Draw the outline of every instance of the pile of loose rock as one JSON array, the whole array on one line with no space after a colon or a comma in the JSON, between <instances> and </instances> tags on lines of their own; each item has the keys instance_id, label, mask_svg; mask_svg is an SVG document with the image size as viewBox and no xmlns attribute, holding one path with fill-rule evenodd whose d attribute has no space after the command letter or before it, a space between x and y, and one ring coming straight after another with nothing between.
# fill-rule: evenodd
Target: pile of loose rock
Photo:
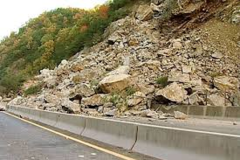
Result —
<instances>
[{"instance_id":1,"label":"pile of loose rock","mask_svg":"<svg viewBox=\"0 0 240 160\"><path fill-rule=\"evenodd\" d=\"M239 81L239 64L233 59L227 56L215 49L209 48L200 37L197 31L192 31L177 38L164 37L155 27L156 20L152 19L153 12L152 7L144 5L139 7L134 16L130 16L113 23L106 31L105 36L107 36L106 40L96 45L77 54L69 61L63 60L61 64L53 70L46 69L42 70L40 75L36 76L34 80L45 83L41 93L35 96L25 97L18 97L11 101L10 104L21 105L52 111L71 113L78 113L96 116L116 116L121 115L130 116L130 115L147 117L159 119L164 119L169 116L159 111L151 110L152 103L159 103L165 105L177 104L194 105L233 106L240 106ZM177 111L175 117L181 119L187 118ZM144 10L140 8L148 8Z\"/></svg>"}]
</instances>

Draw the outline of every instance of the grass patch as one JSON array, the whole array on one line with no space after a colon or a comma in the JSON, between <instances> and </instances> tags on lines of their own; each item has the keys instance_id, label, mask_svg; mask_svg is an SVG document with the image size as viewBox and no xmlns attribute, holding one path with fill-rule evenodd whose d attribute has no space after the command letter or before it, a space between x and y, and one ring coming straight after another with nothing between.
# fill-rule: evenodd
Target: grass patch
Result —
<instances>
[{"instance_id":1,"label":"grass patch","mask_svg":"<svg viewBox=\"0 0 240 160\"><path fill-rule=\"evenodd\" d=\"M168 77L166 76L162 77L158 77L156 80L156 83L160 85L162 86L160 87L165 87L169 84L168 81Z\"/></svg>"},{"instance_id":2,"label":"grass patch","mask_svg":"<svg viewBox=\"0 0 240 160\"><path fill-rule=\"evenodd\" d=\"M42 84L36 84L38 85L34 85L25 90L24 93L25 96L32 95L34 95L40 92L43 86Z\"/></svg>"},{"instance_id":3,"label":"grass patch","mask_svg":"<svg viewBox=\"0 0 240 160\"><path fill-rule=\"evenodd\" d=\"M125 92L126 90L126 95L129 96L134 95L132 94L136 93L136 89L133 87L130 87L126 88Z\"/></svg>"}]
</instances>

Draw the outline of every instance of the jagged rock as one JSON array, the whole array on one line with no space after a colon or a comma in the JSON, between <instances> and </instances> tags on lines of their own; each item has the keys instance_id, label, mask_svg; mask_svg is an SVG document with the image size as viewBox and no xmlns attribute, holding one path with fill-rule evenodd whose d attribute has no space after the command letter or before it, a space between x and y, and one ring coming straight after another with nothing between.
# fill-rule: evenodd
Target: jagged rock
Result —
<instances>
[{"instance_id":1,"label":"jagged rock","mask_svg":"<svg viewBox=\"0 0 240 160\"><path fill-rule=\"evenodd\" d=\"M127 103L129 107L132 107L137 105L141 103L143 100L142 98L135 98L127 100Z\"/></svg>"},{"instance_id":2,"label":"jagged rock","mask_svg":"<svg viewBox=\"0 0 240 160\"><path fill-rule=\"evenodd\" d=\"M42 73L38 76L44 78L51 76L52 72L52 71L48 69L44 69L39 72Z\"/></svg>"},{"instance_id":3,"label":"jagged rock","mask_svg":"<svg viewBox=\"0 0 240 160\"><path fill-rule=\"evenodd\" d=\"M44 103L42 104L43 110L52 111L56 111L57 109L56 108L56 104L50 103Z\"/></svg>"},{"instance_id":4,"label":"jagged rock","mask_svg":"<svg viewBox=\"0 0 240 160\"><path fill-rule=\"evenodd\" d=\"M72 65L70 69L71 69L72 72L79 72L83 70L84 68L82 64L75 64L73 65Z\"/></svg>"},{"instance_id":5,"label":"jagged rock","mask_svg":"<svg viewBox=\"0 0 240 160\"><path fill-rule=\"evenodd\" d=\"M83 113L84 113L91 116L98 116L99 114L99 113L96 109L88 108L84 108L82 109Z\"/></svg>"},{"instance_id":6,"label":"jagged rock","mask_svg":"<svg viewBox=\"0 0 240 160\"><path fill-rule=\"evenodd\" d=\"M74 92L71 97L74 97L72 96L76 95L74 96L79 95L82 97L89 97L95 94L94 90L92 88L91 89L89 85L83 83L81 84L76 86Z\"/></svg>"},{"instance_id":7,"label":"jagged rock","mask_svg":"<svg viewBox=\"0 0 240 160\"><path fill-rule=\"evenodd\" d=\"M106 108L110 108L114 106L115 105L111 102L108 102L104 104L103 107Z\"/></svg>"},{"instance_id":8,"label":"jagged rock","mask_svg":"<svg viewBox=\"0 0 240 160\"><path fill-rule=\"evenodd\" d=\"M25 101L23 97L19 96L15 98L8 103L8 105L20 105Z\"/></svg>"},{"instance_id":9,"label":"jagged rock","mask_svg":"<svg viewBox=\"0 0 240 160\"><path fill-rule=\"evenodd\" d=\"M187 98L187 91L180 85L175 82L160 90L156 93L156 96L162 100L162 97L164 102L164 99L168 100L172 102L181 103Z\"/></svg>"},{"instance_id":10,"label":"jagged rock","mask_svg":"<svg viewBox=\"0 0 240 160\"><path fill-rule=\"evenodd\" d=\"M182 68L182 72L187 74L192 72L192 67L190 66L183 65Z\"/></svg>"},{"instance_id":11,"label":"jagged rock","mask_svg":"<svg viewBox=\"0 0 240 160\"><path fill-rule=\"evenodd\" d=\"M223 54L219 52L214 52L216 53L212 54L212 57L216 59L220 59L223 58Z\"/></svg>"},{"instance_id":12,"label":"jagged rock","mask_svg":"<svg viewBox=\"0 0 240 160\"><path fill-rule=\"evenodd\" d=\"M172 54L172 50L170 49L163 49L165 50L160 50L157 52L158 56L170 56Z\"/></svg>"},{"instance_id":13,"label":"jagged rock","mask_svg":"<svg viewBox=\"0 0 240 160\"><path fill-rule=\"evenodd\" d=\"M153 111L149 109L146 110L142 111L141 111L140 115L143 117L146 117L151 118L158 119L159 115L156 111Z\"/></svg>"},{"instance_id":14,"label":"jagged rock","mask_svg":"<svg viewBox=\"0 0 240 160\"><path fill-rule=\"evenodd\" d=\"M153 93L154 93L155 89L156 88L152 85L139 85L139 91L146 95Z\"/></svg>"},{"instance_id":15,"label":"jagged rock","mask_svg":"<svg viewBox=\"0 0 240 160\"><path fill-rule=\"evenodd\" d=\"M160 61L156 61L155 59L155 61L151 60L148 61L143 63L139 66L145 66L149 68L151 70L156 71L154 72L159 71L159 66L160 68L161 62Z\"/></svg>"},{"instance_id":16,"label":"jagged rock","mask_svg":"<svg viewBox=\"0 0 240 160\"><path fill-rule=\"evenodd\" d=\"M128 66L121 66L119 67L115 70L108 73L107 76L114 75L127 74L129 73L130 69L130 67Z\"/></svg>"},{"instance_id":17,"label":"jagged rock","mask_svg":"<svg viewBox=\"0 0 240 160\"><path fill-rule=\"evenodd\" d=\"M127 88L128 86L129 88L130 82L130 75L124 74L121 74L117 75L111 75L106 77L101 81L100 81L99 85L101 89L104 93L114 93L119 92Z\"/></svg>"},{"instance_id":18,"label":"jagged rock","mask_svg":"<svg viewBox=\"0 0 240 160\"><path fill-rule=\"evenodd\" d=\"M174 111L174 117L175 119L179 119L184 120L188 118L189 117L185 114L179 111Z\"/></svg>"},{"instance_id":19,"label":"jagged rock","mask_svg":"<svg viewBox=\"0 0 240 160\"><path fill-rule=\"evenodd\" d=\"M114 44L116 42L121 40L121 36L117 33L119 32L117 32L113 33L113 34L109 36L108 41L109 44Z\"/></svg>"},{"instance_id":20,"label":"jagged rock","mask_svg":"<svg viewBox=\"0 0 240 160\"><path fill-rule=\"evenodd\" d=\"M49 76L49 77L44 79L43 82L45 82L45 83L49 89L50 88L51 88L57 85L57 77L55 76Z\"/></svg>"},{"instance_id":21,"label":"jagged rock","mask_svg":"<svg viewBox=\"0 0 240 160\"><path fill-rule=\"evenodd\" d=\"M58 104L60 102L60 98L57 96L53 94L45 94L44 97L44 101L47 103Z\"/></svg>"},{"instance_id":22,"label":"jagged rock","mask_svg":"<svg viewBox=\"0 0 240 160\"><path fill-rule=\"evenodd\" d=\"M110 110L104 113L104 116L110 117L114 117L118 114L118 110L116 109L112 109L114 110Z\"/></svg>"},{"instance_id":23,"label":"jagged rock","mask_svg":"<svg viewBox=\"0 0 240 160\"><path fill-rule=\"evenodd\" d=\"M190 78L189 74L183 74L180 72L172 72L168 78L168 81L171 82L176 82L189 83L190 82Z\"/></svg>"},{"instance_id":24,"label":"jagged rock","mask_svg":"<svg viewBox=\"0 0 240 160\"><path fill-rule=\"evenodd\" d=\"M147 21L151 19L152 19L153 15L153 12L149 5L140 5L138 9L136 14L136 18L142 21Z\"/></svg>"},{"instance_id":25,"label":"jagged rock","mask_svg":"<svg viewBox=\"0 0 240 160\"><path fill-rule=\"evenodd\" d=\"M208 97L208 103L209 105L218 106L225 106L225 98L222 96L217 94L213 94L209 96Z\"/></svg>"},{"instance_id":26,"label":"jagged rock","mask_svg":"<svg viewBox=\"0 0 240 160\"><path fill-rule=\"evenodd\" d=\"M214 86L220 90L226 92L224 91L234 90L238 90L239 88L239 80L237 78L233 77L221 76L217 76L219 77L215 77L214 80Z\"/></svg>"},{"instance_id":27,"label":"jagged rock","mask_svg":"<svg viewBox=\"0 0 240 160\"><path fill-rule=\"evenodd\" d=\"M86 98L83 98L81 102L84 107L94 107L103 106L104 104L104 95L97 94L90 97Z\"/></svg>"},{"instance_id":28,"label":"jagged rock","mask_svg":"<svg viewBox=\"0 0 240 160\"><path fill-rule=\"evenodd\" d=\"M140 92L138 92L134 93L131 97L131 99L128 99L127 102L128 106L131 107L136 106L142 102L146 96L144 93Z\"/></svg>"},{"instance_id":29,"label":"jagged rock","mask_svg":"<svg viewBox=\"0 0 240 160\"><path fill-rule=\"evenodd\" d=\"M61 105L63 109L64 110L70 113L80 113L80 105L71 101L67 98L64 98L61 103Z\"/></svg>"},{"instance_id":30,"label":"jagged rock","mask_svg":"<svg viewBox=\"0 0 240 160\"><path fill-rule=\"evenodd\" d=\"M240 107L240 92L239 91L236 93L234 93L233 98L233 106Z\"/></svg>"},{"instance_id":31,"label":"jagged rock","mask_svg":"<svg viewBox=\"0 0 240 160\"><path fill-rule=\"evenodd\" d=\"M204 99L199 96L197 92L195 93L194 93L188 97L188 101L190 105L204 105L205 103L204 104Z\"/></svg>"},{"instance_id":32,"label":"jagged rock","mask_svg":"<svg viewBox=\"0 0 240 160\"><path fill-rule=\"evenodd\" d=\"M151 0L151 4L152 3L156 5L158 5L162 3L164 1L162 0Z\"/></svg>"},{"instance_id":33,"label":"jagged rock","mask_svg":"<svg viewBox=\"0 0 240 160\"><path fill-rule=\"evenodd\" d=\"M173 43L173 48L176 49L181 49L183 47L181 43L182 42L177 41Z\"/></svg>"},{"instance_id":34,"label":"jagged rock","mask_svg":"<svg viewBox=\"0 0 240 160\"><path fill-rule=\"evenodd\" d=\"M235 24L240 24L240 6L237 6L239 7L235 7L237 8L233 11L232 16L232 22Z\"/></svg>"}]
</instances>

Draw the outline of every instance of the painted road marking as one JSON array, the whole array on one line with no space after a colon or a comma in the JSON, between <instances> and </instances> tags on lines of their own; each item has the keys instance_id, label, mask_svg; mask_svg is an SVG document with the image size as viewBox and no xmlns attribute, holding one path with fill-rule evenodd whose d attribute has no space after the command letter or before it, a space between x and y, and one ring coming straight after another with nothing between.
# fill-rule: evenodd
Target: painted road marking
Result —
<instances>
[{"instance_id":1,"label":"painted road marking","mask_svg":"<svg viewBox=\"0 0 240 160\"><path fill-rule=\"evenodd\" d=\"M75 138L64 134L53 130L40 125L35 123L18 117L9 113L5 112L3 112L3 113L20 120L27 123L35 126L44 130L48 131L57 135L73 141L84 145L92 148L106 153L122 159L127 160L136 160L134 159L121 154L114 152L98 146L92 144Z\"/></svg>"}]
</instances>

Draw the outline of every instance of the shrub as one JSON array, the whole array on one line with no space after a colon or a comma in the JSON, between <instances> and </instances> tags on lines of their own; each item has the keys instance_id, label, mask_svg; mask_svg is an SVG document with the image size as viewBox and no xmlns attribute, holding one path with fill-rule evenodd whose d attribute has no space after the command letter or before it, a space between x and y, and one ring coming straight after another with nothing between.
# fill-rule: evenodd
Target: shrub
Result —
<instances>
[{"instance_id":1,"label":"shrub","mask_svg":"<svg viewBox=\"0 0 240 160\"><path fill-rule=\"evenodd\" d=\"M25 96L32 95L39 93L41 90L43 85L42 84L39 84L32 86L28 88L28 89L24 91L24 94Z\"/></svg>"},{"instance_id":2,"label":"shrub","mask_svg":"<svg viewBox=\"0 0 240 160\"><path fill-rule=\"evenodd\" d=\"M166 76L164 77L159 77L156 79L156 83L162 86L162 87L166 87L168 84L168 77Z\"/></svg>"},{"instance_id":3,"label":"shrub","mask_svg":"<svg viewBox=\"0 0 240 160\"><path fill-rule=\"evenodd\" d=\"M113 103L115 107L118 103L120 103L122 99L122 98L119 94L113 93L112 94L109 99L109 102Z\"/></svg>"},{"instance_id":4,"label":"shrub","mask_svg":"<svg viewBox=\"0 0 240 160\"><path fill-rule=\"evenodd\" d=\"M127 96L129 96L133 95L136 91L137 90L133 87L128 87L127 89L126 87L126 91L125 89Z\"/></svg>"},{"instance_id":5,"label":"shrub","mask_svg":"<svg viewBox=\"0 0 240 160\"><path fill-rule=\"evenodd\" d=\"M4 89L5 87L4 92L5 94L6 92L6 94L11 92L11 91L15 93L19 90L20 90L21 87L23 82L25 81L26 77L24 77L24 76L20 74L16 75L7 74L1 79L0 84Z\"/></svg>"}]
</instances>

